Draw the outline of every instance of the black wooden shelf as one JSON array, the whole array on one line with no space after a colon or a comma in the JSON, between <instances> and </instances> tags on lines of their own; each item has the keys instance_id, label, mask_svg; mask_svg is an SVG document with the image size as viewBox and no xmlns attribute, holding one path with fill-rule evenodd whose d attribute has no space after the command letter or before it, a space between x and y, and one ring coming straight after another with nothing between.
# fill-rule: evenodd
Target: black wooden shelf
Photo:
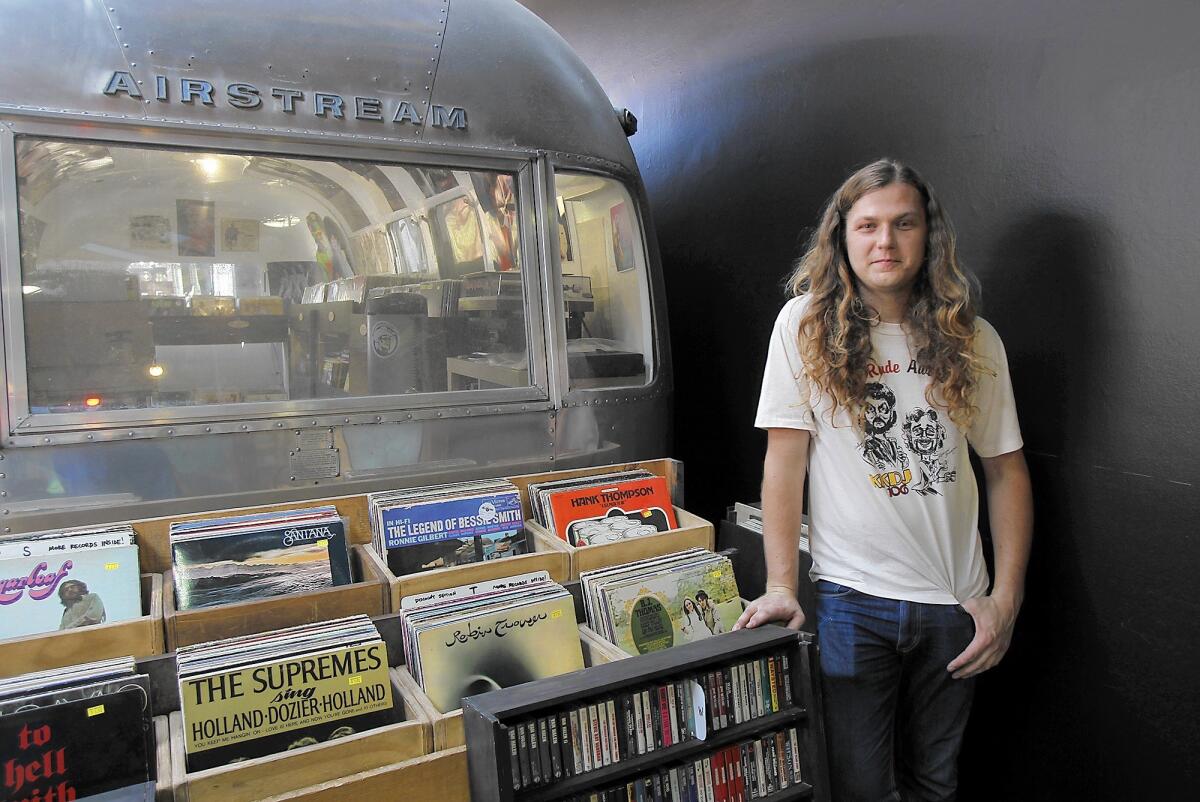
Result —
<instances>
[{"instance_id":1,"label":"black wooden shelf","mask_svg":"<svg viewBox=\"0 0 1200 802\"><path fill-rule=\"evenodd\" d=\"M543 802L562 798L585 790L612 785L623 779L639 776L653 771L656 767L715 751L766 732L780 730L806 719L806 711L801 708L792 708L709 733L705 740L689 740L622 760L599 769L583 773L545 785L519 792L517 797L528 802Z\"/></svg>"},{"instance_id":2,"label":"black wooden shelf","mask_svg":"<svg viewBox=\"0 0 1200 802\"><path fill-rule=\"evenodd\" d=\"M799 730L799 758L807 780L772 794L766 802L784 802L801 799L827 802L824 735L819 683L815 670L816 651L813 636L774 626L766 626L751 630L738 630L684 645L463 699L463 709L472 797L477 802L547 802L621 784L654 773L667 766L688 762L732 745L794 726ZM527 789L513 789L509 732L513 726L598 699L612 698L623 692L678 680L782 651L790 657L789 683L793 702L787 709L708 733L706 740L690 740L622 760L608 766Z\"/></svg>"},{"instance_id":3,"label":"black wooden shelf","mask_svg":"<svg viewBox=\"0 0 1200 802\"><path fill-rule=\"evenodd\" d=\"M761 802L789 802L793 800L808 799L813 797L814 793L813 786L805 782L800 782L780 791L778 791L764 798Z\"/></svg>"}]
</instances>

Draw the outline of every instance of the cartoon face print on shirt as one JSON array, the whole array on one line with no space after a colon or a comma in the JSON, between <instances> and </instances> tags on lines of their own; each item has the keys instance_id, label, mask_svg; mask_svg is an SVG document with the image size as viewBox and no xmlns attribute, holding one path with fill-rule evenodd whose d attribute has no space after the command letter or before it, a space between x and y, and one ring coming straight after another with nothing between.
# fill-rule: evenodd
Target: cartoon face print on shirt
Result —
<instances>
[{"instance_id":1,"label":"cartoon face print on shirt","mask_svg":"<svg viewBox=\"0 0 1200 802\"><path fill-rule=\"evenodd\" d=\"M917 469L921 480L912 488L920 495L940 494L934 485L945 482L955 482L957 471L949 470L947 456L953 449L945 451L946 429L939 419L938 413L933 408L915 408L907 414L902 429L905 442L908 448L917 458Z\"/></svg>"},{"instance_id":2,"label":"cartoon face print on shirt","mask_svg":"<svg viewBox=\"0 0 1200 802\"><path fill-rule=\"evenodd\" d=\"M877 382L867 383L865 403L862 414L862 426L865 436L860 448L864 460L877 470L902 469L908 465L908 456L895 439L887 434L895 427L898 418L895 393L886 385Z\"/></svg>"}]
</instances>

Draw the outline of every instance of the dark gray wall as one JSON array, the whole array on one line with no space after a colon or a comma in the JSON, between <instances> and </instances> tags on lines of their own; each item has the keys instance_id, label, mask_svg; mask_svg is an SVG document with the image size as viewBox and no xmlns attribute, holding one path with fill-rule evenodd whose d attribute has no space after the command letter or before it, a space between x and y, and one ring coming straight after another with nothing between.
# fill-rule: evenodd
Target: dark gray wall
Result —
<instances>
[{"instance_id":1,"label":"dark gray wall","mask_svg":"<svg viewBox=\"0 0 1200 802\"><path fill-rule=\"evenodd\" d=\"M964 800L1191 799L1197 787L1200 714L1197 701L1200 441L1197 435L1200 273L1200 147L1200 6L1194 2L898 2L655 0L527 1L580 52L617 105L631 108L642 124L632 142L648 187L665 266L677 382L676 455L686 462L688 505L713 518L731 501L756 498L765 439L751 427L770 322L784 299L780 283L825 198L851 169L885 153L911 162L931 181L955 219L964 260L983 280L985 313L1007 342L1035 488L1037 533L1026 604L1009 659L982 679L963 763Z\"/></svg>"}]
</instances>

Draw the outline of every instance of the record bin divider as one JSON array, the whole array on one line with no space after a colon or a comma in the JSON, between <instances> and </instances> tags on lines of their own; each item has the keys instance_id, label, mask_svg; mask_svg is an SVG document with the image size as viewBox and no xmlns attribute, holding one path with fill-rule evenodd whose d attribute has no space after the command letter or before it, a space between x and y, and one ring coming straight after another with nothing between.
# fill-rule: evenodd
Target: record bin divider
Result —
<instances>
[{"instance_id":1,"label":"record bin divider","mask_svg":"<svg viewBox=\"0 0 1200 802\"><path fill-rule=\"evenodd\" d=\"M339 739L191 773L186 771L183 723L178 694L177 665L173 654L139 661L138 669L149 673L155 714L168 717L171 782L176 802L250 802L267 798L305 798L301 792L316 786L337 785L356 776L386 772L407 786L405 766L432 752L434 729L421 704L397 679L397 667L404 663L399 615L391 614L372 618L388 650L394 707L403 720ZM463 779L446 778L448 785L465 785L465 762L463 758Z\"/></svg>"},{"instance_id":2,"label":"record bin divider","mask_svg":"<svg viewBox=\"0 0 1200 802\"><path fill-rule=\"evenodd\" d=\"M375 769L357 773L299 790L269 797L261 802L344 802L349 799L378 800L436 800L440 802L471 802L468 784L466 747L458 747Z\"/></svg>"},{"instance_id":3,"label":"record bin divider","mask_svg":"<svg viewBox=\"0 0 1200 802\"><path fill-rule=\"evenodd\" d=\"M769 802L811 798L821 802L829 802L824 729L814 636L770 624L751 630L740 630L582 671L465 698L463 707L472 802L547 802L634 778L780 728L794 726L798 729L803 782L768 796ZM705 741L689 740L544 786L514 792L511 778L508 725L574 706L582 698L599 697L729 665L753 655L774 653L786 649L792 661L790 679L795 708L709 733Z\"/></svg>"},{"instance_id":4,"label":"record bin divider","mask_svg":"<svg viewBox=\"0 0 1200 802\"><path fill-rule=\"evenodd\" d=\"M499 579L546 569L552 581L561 583L567 580L569 572L569 556L552 545L536 540L526 525L530 553L462 565L439 568L398 576L393 574L382 557L372 547L364 548L363 561L372 563L372 570L386 581L389 610L400 610L400 602L403 597L464 585Z\"/></svg>"},{"instance_id":5,"label":"record bin divider","mask_svg":"<svg viewBox=\"0 0 1200 802\"><path fill-rule=\"evenodd\" d=\"M387 580L378 570L379 562L369 559L370 548L356 542L349 547L352 573L358 580L350 584L303 593L182 611L175 608L174 587L170 572L165 576L164 609L168 649L173 651L183 646L279 629L359 614L376 617L389 610Z\"/></svg>"},{"instance_id":6,"label":"record bin divider","mask_svg":"<svg viewBox=\"0 0 1200 802\"><path fill-rule=\"evenodd\" d=\"M174 799L173 788L173 776L171 768L171 756L169 730L169 721L167 715L154 715L153 720L155 739L156 781L155 802L170 802Z\"/></svg>"},{"instance_id":7,"label":"record bin divider","mask_svg":"<svg viewBox=\"0 0 1200 802\"><path fill-rule=\"evenodd\" d=\"M465 745L465 739L462 709L443 714L437 709L404 664L393 668L393 680L403 691L407 699L411 699L414 705L420 706L422 715L431 721L433 743L431 748L436 752ZM600 638L584 625L580 625L580 639L585 669L628 658L626 654Z\"/></svg>"},{"instance_id":8,"label":"record bin divider","mask_svg":"<svg viewBox=\"0 0 1200 802\"><path fill-rule=\"evenodd\" d=\"M127 656L144 657L163 653L165 647L163 625L163 576L158 573L143 573L140 578L143 615L133 619L67 630L0 640L0 677L7 677L110 658Z\"/></svg>"}]
</instances>

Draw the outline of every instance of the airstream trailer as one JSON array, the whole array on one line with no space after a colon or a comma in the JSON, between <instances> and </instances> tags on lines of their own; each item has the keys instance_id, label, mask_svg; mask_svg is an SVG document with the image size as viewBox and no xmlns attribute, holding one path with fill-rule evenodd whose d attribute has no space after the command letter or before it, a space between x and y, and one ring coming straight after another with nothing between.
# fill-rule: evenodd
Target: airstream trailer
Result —
<instances>
[{"instance_id":1,"label":"airstream trailer","mask_svg":"<svg viewBox=\"0 0 1200 802\"><path fill-rule=\"evenodd\" d=\"M614 110L598 84L561 38L526 9L508 0L367 0L337 11L327 3L35 2L6 3L0 93L0 244L5 382L0 478L5 533L372 490L668 455L671 372L660 265L643 189L627 138L636 121Z\"/></svg>"}]
</instances>

